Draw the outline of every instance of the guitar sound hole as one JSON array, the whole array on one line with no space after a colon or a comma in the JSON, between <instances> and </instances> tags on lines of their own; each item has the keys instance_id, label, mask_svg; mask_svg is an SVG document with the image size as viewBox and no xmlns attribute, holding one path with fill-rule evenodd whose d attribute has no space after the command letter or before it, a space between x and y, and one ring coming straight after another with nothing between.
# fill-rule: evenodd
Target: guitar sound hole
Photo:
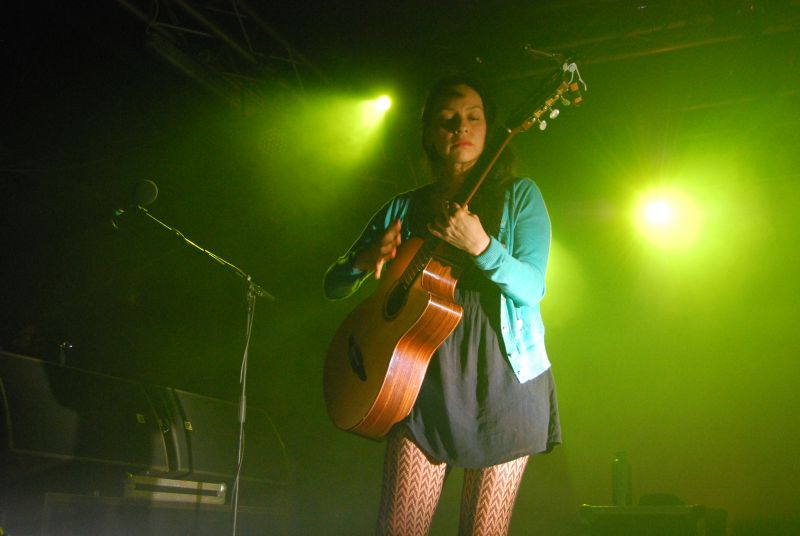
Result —
<instances>
[{"instance_id":1,"label":"guitar sound hole","mask_svg":"<svg viewBox=\"0 0 800 536\"><path fill-rule=\"evenodd\" d=\"M400 311L406 302L407 293L402 285L397 284L389 294L386 303L384 311L387 318L390 319L394 318Z\"/></svg>"}]
</instances>

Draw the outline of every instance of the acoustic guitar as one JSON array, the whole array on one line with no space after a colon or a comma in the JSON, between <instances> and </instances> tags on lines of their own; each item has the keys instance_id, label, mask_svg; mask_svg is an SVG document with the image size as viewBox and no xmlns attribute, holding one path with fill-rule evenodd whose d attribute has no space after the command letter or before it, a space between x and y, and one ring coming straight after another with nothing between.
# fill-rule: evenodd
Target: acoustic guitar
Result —
<instances>
[{"instance_id":1,"label":"acoustic guitar","mask_svg":"<svg viewBox=\"0 0 800 536\"><path fill-rule=\"evenodd\" d=\"M457 250L432 235L423 238L412 237L401 244L394 259L385 268L376 291L348 315L332 339L324 366L324 396L329 415L336 427L373 439L380 439L397 423L409 414L417 397L429 363L436 350L459 324L463 309L454 302L454 293L460 272ZM468 204L513 136L536 125L543 130L547 125L545 117L555 118L558 114L557 103L578 105L582 99L578 82L582 82L575 63L565 63L543 90L518 107L507 123L517 126L504 128L507 134L497 148L486 152L491 157L457 201L463 206Z\"/></svg>"}]
</instances>

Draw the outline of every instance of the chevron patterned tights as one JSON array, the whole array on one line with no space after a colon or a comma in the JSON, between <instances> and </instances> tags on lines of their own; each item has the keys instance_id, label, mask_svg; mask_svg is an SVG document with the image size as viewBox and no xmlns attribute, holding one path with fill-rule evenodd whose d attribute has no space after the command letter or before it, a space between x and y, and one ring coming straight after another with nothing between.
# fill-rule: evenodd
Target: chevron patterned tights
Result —
<instances>
[{"instance_id":1,"label":"chevron patterned tights","mask_svg":"<svg viewBox=\"0 0 800 536\"><path fill-rule=\"evenodd\" d=\"M505 463L481 469L465 469L459 529L459 536L486 536L507 535L512 512L521 480L528 460L527 455Z\"/></svg>"},{"instance_id":2,"label":"chevron patterned tights","mask_svg":"<svg viewBox=\"0 0 800 536\"><path fill-rule=\"evenodd\" d=\"M448 470L447 464L431 462L406 434L403 428L398 427L389 435L384 468L382 496L376 534L380 536L427 536ZM459 530L459 536L501 536L507 533L516 496L528 458L524 457L505 463L482 469L465 469Z\"/></svg>"}]
</instances>

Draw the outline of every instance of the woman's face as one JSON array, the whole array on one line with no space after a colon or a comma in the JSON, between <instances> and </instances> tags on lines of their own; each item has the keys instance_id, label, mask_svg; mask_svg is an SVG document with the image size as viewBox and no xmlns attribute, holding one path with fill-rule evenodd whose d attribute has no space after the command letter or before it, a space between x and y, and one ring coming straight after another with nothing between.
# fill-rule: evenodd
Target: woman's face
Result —
<instances>
[{"instance_id":1,"label":"woman's face","mask_svg":"<svg viewBox=\"0 0 800 536\"><path fill-rule=\"evenodd\" d=\"M459 84L448 89L435 107L425 134L426 145L432 146L447 166L464 170L469 169L477 160L484 148L487 128L482 99L476 90L465 84Z\"/></svg>"}]
</instances>

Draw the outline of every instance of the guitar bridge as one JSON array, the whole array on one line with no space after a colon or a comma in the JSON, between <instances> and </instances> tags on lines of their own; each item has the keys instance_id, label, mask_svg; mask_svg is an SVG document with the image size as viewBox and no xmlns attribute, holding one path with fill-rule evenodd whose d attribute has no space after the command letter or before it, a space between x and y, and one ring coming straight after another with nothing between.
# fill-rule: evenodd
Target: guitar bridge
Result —
<instances>
[{"instance_id":1,"label":"guitar bridge","mask_svg":"<svg viewBox=\"0 0 800 536\"><path fill-rule=\"evenodd\" d=\"M354 373L358 376L361 381L366 381L367 377L363 361L363 355L352 334L349 336L348 353L348 358L350 366Z\"/></svg>"},{"instance_id":2,"label":"guitar bridge","mask_svg":"<svg viewBox=\"0 0 800 536\"><path fill-rule=\"evenodd\" d=\"M394 287L389 293L384 308L384 316L387 321L393 320L399 313L407 301L408 290L403 285L398 283Z\"/></svg>"}]
</instances>

